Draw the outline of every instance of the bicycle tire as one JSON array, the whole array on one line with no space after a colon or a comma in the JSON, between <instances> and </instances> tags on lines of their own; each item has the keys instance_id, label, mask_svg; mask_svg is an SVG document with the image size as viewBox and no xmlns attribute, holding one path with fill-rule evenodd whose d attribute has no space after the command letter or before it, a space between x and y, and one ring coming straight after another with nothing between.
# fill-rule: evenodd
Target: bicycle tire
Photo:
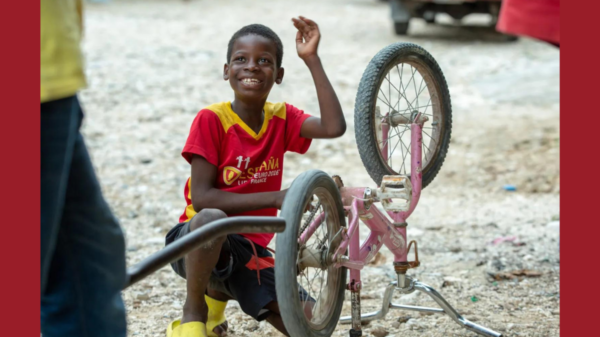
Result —
<instances>
[{"instance_id":1,"label":"bicycle tire","mask_svg":"<svg viewBox=\"0 0 600 337\"><path fill-rule=\"evenodd\" d=\"M405 21L407 22L394 22L394 30L397 36L398 35L407 35L410 23L410 21Z\"/></svg>"},{"instance_id":2,"label":"bicycle tire","mask_svg":"<svg viewBox=\"0 0 600 337\"><path fill-rule=\"evenodd\" d=\"M432 102L433 109L438 109L441 121L439 142L436 141L434 154L422 168L422 188L428 186L436 176L444 162L450 142L452 123L451 101L447 83L442 71L433 57L424 49L416 44L408 43L395 43L384 48L375 55L366 68L361 79L356 97L354 118L355 122L355 136L359 153L364 166L371 177L379 187L384 175L400 175L389 166L381 154L377 140L375 126L375 109L381 85L389 71L393 68L403 63L412 63L418 68L419 72L423 71L423 79L428 78L426 82L427 88L435 91L436 102Z\"/></svg>"},{"instance_id":3,"label":"bicycle tire","mask_svg":"<svg viewBox=\"0 0 600 337\"><path fill-rule=\"evenodd\" d=\"M286 228L284 232L277 235L276 240L277 257L275 261L275 273L277 297L281 315L285 326L290 336L297 337L330 337L338 323L344 299L344 293L346 285L346 268L337 268L329 266L328 271L334 270L336 274L331 277L336 280L327 293L328 297L323 299L328 306L328 313L323 322L319 322L318 327L314 326L306 317L298 293L298 256L299 248L298 239L303 215L307 205L310 201L314 191L330 195L326 199L334 204L327 206L330 213L325 216L331 216L332 221L337 221L337 227L341 228L346 226L344 209L339 191L332 178L324 172L317 170L311 170L303 173L296 178L287 192L282 207L280 216L286 220ZM329 282L330 274L326 274ZM320 296L317 301L321 300Z\"/></svg>"}]
</instances>

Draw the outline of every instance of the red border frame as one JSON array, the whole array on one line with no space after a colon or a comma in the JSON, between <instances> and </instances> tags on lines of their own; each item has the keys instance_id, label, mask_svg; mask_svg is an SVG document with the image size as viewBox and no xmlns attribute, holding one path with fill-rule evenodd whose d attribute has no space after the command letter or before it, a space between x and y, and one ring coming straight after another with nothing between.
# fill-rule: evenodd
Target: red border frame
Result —
<instances>
[{"instance_id":1,"label":"red border frame","mask_svg":"<svg viewBox=\"0 0 600 337\"><path fill-rule=\"evenodd\" d=\"M561 273L560 281L561 303L561 336L593 336L592 325L598 321L598 293L596 284L600 276L600 271L597 265L600 232L598 220L592 215L599 206L597 169L598 151L593 149L598 145L599 108L592 102L600 94L599 69L596 61L600 58L596 24L600 4L595 1L578 2L563 1L561 5L561 133Z\"/></svg>"},{"instance_id":2,"label":"red border frame","mask_svg":"<svg viewBox=\"0 0 600 337\"><path fill-rule=\"evenodd\" d=\"M2 283L4 309L3 322L9 322L3 328L3 336L37 336L40 330L39 319L39 230L36 224L39 220L39 192L40 142L37 92L38 68L32 65L38 64L39 46L39 8L36 4L32 11L30 2L10 1L4 4L5 13L12 13L0 21L3 29L3 51L0 55L4 68L3 95L4 121L1 125L2 163L1 167L4 184L1 197L3 208L3 229L4 239L0 251L4 259ZM595 152L599 144L596 136L600 122L598 109L593 99L598 95L600 73L597 63L600 56L595 24L600 3L593 1L579 2L563 1L561 12L562 37L561 50L561 103L565 108L561 110L561 261L561 334L565 336L588 335L589 325L597 320L595 283L600 275L597 265L598 225L591 213L598 205L598 181L596 177Z\"/></svg>"},{"instance_id":3,"label":"red border frame","mask_svg":"<svg viewBox=\"0 0 600 337\"><path fill-rule=\"evenodd\" d=\"M2 208L2 233L3 239L0 245L0 253L3 259L1 283L2 289L2 336L37 336L40 332L39 308L40 304L40 234L39 226L40 212L39 202L40 180L40 127L38 99L39 68L34 66L39 62L39 4L22 1L3 2L3 17L0 23L3 32L1 60L3 67L2 85L3 105L0 139L2 146L2 163L0 167L3 182L0 197Z\"/></svg>"}]
</instances>

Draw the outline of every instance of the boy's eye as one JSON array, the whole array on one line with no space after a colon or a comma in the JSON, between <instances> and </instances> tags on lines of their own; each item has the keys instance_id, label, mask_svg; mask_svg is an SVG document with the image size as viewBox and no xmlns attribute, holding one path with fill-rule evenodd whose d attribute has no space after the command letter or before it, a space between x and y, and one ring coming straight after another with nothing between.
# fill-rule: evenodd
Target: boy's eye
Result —
<instances>
[{"instance_id":1,"label":"boy's eye","mask_svg":"<svg viewBox=\"0 0 600 337\"><path fill-rule=\"evenodd\" d=\"M271 60L264 58L262 58L258 61L264 63L269 63L270 61Z\"/></svg>"},{"instance_id":2,"label":"boy's eye","mask_svg":"<svg viewBox=\"0 0 600 337\"><path fill-rule=\"evenodd\" d=\"M238 61L243 61L246 59L242 56L236 58L233 60Z\"/></svg>"}]
</instances>

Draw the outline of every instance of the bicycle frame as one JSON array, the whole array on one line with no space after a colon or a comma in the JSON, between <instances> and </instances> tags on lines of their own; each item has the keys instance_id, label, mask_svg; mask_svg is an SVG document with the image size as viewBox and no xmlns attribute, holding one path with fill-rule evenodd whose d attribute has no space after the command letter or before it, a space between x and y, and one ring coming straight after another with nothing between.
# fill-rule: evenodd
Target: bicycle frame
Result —
<instances>
[{"instance_id":1,"label":"bicycle frame","mask_svg":"<svg viewBox=\"0 0 600 337\"><path fill-rule=\"evenodd\" d=\"M406 219L411 215L419 201L421 192L422 168L422 133L421 124L411 123L411 172L418 172L411 176L412 196L408 210L403 212L386 212L394 222L390 222L380 210L372 205L373 200L365 199L365 192L368 188L341 187L340 191L344 205L348 212L348 230L333 258L337 267L343 266L350 269L350 282L356 290L360 288L360 271L364 265L370 262L384 244L394 255L394 263L407 263L408 246L406 236ZM360 246L359 231L359 219L363 221L371 231L367 239ZM349 260L339 259L343 254L349 248Z\"/></svg>"},{"instance_id":2,"label":"bicycle frame","mask_svg":"<svg viewBox=\"0 0 600 337\"><path fill-rule=\"evenodd\" d=\"M392 224L377 207L372 207L375 198L365 199L365 192L370 192L370 188L360 187L342 187L340 191L343 203L348 215L348 229L342 232L342 241L332 258L336 267L347 267L350 271L350 283L354 289L360 289L360 271L367 263L371 261L384 244L395 256L394 262L399 263L407 262L408 244L407 246L405 221L413 212L420 198L422 175L421 171L422 143L422 125L413 122L410 126L411 130L411 172L418 172L411 176L412 196L408 210L397 212L387 211L393 222ZM311 222L307 229L300 238L299 242L302 243L307 241L324 219L324 213ZM361 246L359 236L359 218L372 230L365 241ZM349 247L349 255L346 259L345 252Z\"/></svg>"},{"instance_id":3,"label":"bicycle frame","mask_svg":"<svg viewBox=\"0 0 600 337\"><path fill-rule=\"evenodd\" d=\"M500 333L474 323L461 316L435 289L406 275L406 269L418 266L418 255L415 241L415 262L406 261L411 244L407 243L406 220L411 215L419 201L422 187L422 126L426 118L420 119L420 113L410 120L411 140L411 161L410 194L407 199L408 206L405 211L395 211L387 198L394 193L383 193L384 182L382 182L380 199L374 196L370 188L362 187L339 187L342 200L348 219L348 227L341 230L342 241L328 263L332 263L336 268L345 267L349 269L350 277L346 288L351 291L352 310L350 316L341 318L341 323L352 323L352 328L349 332L351 337L362 336L361 322L383 318L390 309L401 309L446 314L462 327L481 335L491 337L502 337ZM360 310L361 271L375 256L384 244L393 253L395 270L398 276L397 282L390 283L385 291L382 308L376 312L361 315ZM406 294L417 290L429 295L442 309L414 306L399 305L391 302L394 289ZM298 240L300 245L305 244L325 218L324 212L310 223L307 229ZM361 245L358 227L361 220L370 230L368 237ZM387 162L387 136L389 125L384 121L382 125L384 158ZM383 212L372 204L380 200L392 221L387 218ZM404 178L400 176L388 176L388 181L399 181ZM345 255L347 249L349 254Z\"/></svg>"}]
</instances>

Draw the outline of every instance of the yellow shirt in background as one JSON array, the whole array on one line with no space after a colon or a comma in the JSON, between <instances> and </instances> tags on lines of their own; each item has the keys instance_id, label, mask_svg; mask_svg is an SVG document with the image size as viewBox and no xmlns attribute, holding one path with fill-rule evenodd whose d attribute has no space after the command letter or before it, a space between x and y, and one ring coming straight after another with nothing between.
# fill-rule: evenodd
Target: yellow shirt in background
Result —
<instances>
[{"instance_id":1,"label":"yellow shirt in background","mask_svg":"<svg viewBox=\"0 0 600 337\"><path fill-rule=\"evenodd\" d=\"M41 20L40 43L40 81L41 103L71 96L86 85L85 75L83 69L83 59L80 47L80 43L82 36L83 27L82 4L81 0L41 0L40 16Z\"/></svg>"}]
</instances>

